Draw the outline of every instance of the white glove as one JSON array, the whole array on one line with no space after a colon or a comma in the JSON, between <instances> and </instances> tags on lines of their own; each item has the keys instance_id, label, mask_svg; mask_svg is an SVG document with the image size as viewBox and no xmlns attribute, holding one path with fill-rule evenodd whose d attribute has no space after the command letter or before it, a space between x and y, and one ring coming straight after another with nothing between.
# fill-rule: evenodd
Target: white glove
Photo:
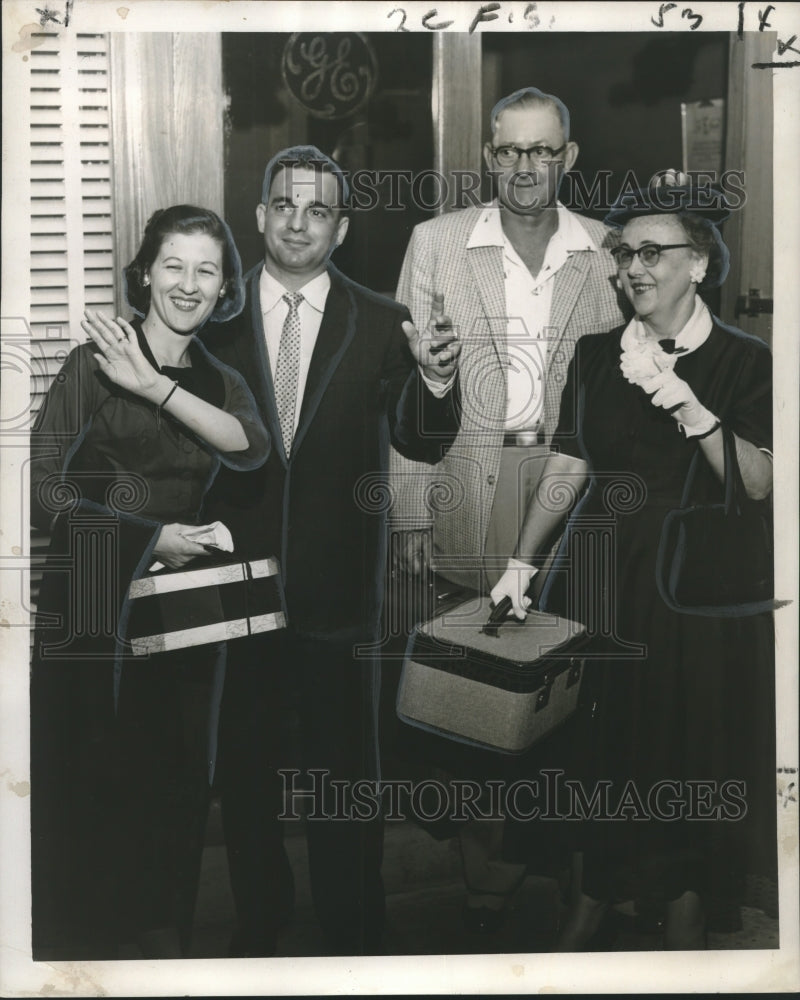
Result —
<instances>
[{"instance_id":1,"label":"white glove","mask_svg":"<svg viewBox=\"0 0 800 1000\"><path fill-rule=\"evenodd\" d=\"M508 559L507 568L498 582L491 591L491 599L496 607L504 597L511 597L513 614L523 621L532 602L525 594L532 579L538 571L536 567L512 557Z\"/></svg>"},{"instance_id":2,"label":"white glove","mask_svg":"<svg viewBox=\"0 0 800 1000\"><path fill-rule=\"evenodd\" d=\"M652 404L666 409L682 428L687 438L710 433L719 422L717 417L701 404L688 384L677 376L674 371L668 369L640 383L645 392L651 395Z\"/></svg>"},{"instance_id":3,"label":"white glove","mask_svg":"<svg viewBox=\"0 0 800 1000\"><path fill-rule=\"evenodd\" d=\"M634 385L641 385L644 380L652 377L668 368L674 368L679 354L667 354L656 341L646 339L630 342L620 356L620 370L626 379Z\"/></svg>"},{"instance_id":4,"label":"white glove","mask_svg":"<svg viewBox=\"0 0 800 1000\"><path fill-rule=\"evenodd\" d=\"M641 344L631 345L621 355L620 370L628 382L641 386L645 380L650 378L667 369L673 368L679 355L675 354L669 355L658 346L648 341Z\"/></svg>"}]
</instances>

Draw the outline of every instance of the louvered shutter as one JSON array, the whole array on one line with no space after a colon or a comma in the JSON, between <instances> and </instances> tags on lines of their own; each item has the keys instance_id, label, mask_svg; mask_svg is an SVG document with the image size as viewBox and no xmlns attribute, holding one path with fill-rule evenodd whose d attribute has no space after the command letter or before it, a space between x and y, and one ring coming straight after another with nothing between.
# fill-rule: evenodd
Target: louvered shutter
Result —
<instances>
[{"instance_id":1,"label":"louvered shutter","mask_svg":"<svg viewBox=\"0 0 800 1000\"><path fill-rule=\"evenodd\" d=\"M43 44L30 52L31 279L31 347L35 365L32 405L35 412L72 344L85 339L79 324L85 307L98 308L114 314L108 61L107 35L40 33Z\"/></svg>"},{"instance_id":2,"label":"louvered shutter","mask_svg":"<svg viewBox=\"0 0 800 1000\"><path fill-rule=\"evenodd\" d=\"M30 52L30 313L32 376L31 409L37 413L49 386L73 345L86 339L79 324L85 306L114 313L108 42L106 34L41 33L34 36L44 41ZM31 604L36 606L43 556L48 540L41 532L31 530Z\"/></svg>"}]
</instances>

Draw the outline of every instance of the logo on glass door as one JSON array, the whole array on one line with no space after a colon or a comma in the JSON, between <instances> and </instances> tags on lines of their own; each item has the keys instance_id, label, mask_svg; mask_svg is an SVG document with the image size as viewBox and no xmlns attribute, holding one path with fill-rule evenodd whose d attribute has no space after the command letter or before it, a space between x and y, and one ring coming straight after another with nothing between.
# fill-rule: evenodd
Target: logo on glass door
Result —
<instances>
[{"instance_id":1,"label":"logo on glass door","mask_svg":"<svg viewBox=\"0 0 800 1000\"><path fill-rule=\"evenodd\" d=\"M349 116L364 104L374 89L377 78L377 59L367 39L359 33L296 33L289 38L284 49L282 64L283 77L289 91L310 114L318 118L339 119Z\"/></svg>"}]
</instances>

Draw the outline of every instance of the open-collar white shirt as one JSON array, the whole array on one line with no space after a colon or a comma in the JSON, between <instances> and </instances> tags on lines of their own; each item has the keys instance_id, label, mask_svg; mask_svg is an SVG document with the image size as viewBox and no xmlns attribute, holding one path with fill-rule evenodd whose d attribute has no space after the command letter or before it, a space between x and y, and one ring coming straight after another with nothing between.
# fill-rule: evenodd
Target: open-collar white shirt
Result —
<instances>
[{"instance_id":1,"label":"open-collar white shirt","mask_svg":"<svg viewBox=\"0 0 800 1000\"><path fill-rule=\"evenodd\" d=\"M539 274L533 276L504 233L501 221L501 211L496 201L484 208L467 243L467 249L492 246L503 249L504 288L507 322L508 363L506 429L510 431L536 429L542 413L546 373L549 325L555 275L575 251L597 251L596 245L577 217L557 202L558 226L549 241Z\"/></svg>"}]
</instances>

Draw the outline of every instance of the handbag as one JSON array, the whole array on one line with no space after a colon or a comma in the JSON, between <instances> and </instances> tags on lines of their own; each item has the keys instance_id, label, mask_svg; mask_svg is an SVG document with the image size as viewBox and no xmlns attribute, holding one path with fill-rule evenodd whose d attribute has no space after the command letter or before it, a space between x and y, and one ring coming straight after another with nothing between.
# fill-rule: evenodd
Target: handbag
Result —
<instances>
[{"instance_id":1,"label":"handbag","mask_svg":"<svg viewBox=\"0 0 800 1000\"><path fill-rule=\"evenodd\" d=\"M286 627L286 611L279 564L274 557L251 561L195 560L188 569L152 573L132 581L127 594L129 606L126 634L134 655L139 656L231 640Z\"/></svg>"},{"instance_id":2,"label":"handbag","mask_svg":"<svg viewBox=\"0 0 800 1000\"><path fill-rule=\"evenodd\" d=\"M659 593L669 608L680 613L710 616L740 616L758 614L773 609L773 546L769 501L754 501L747 497L736 455L734 435L730 429L723 427L724 467L724 503L692 504L691 497L699 463L705 460L699 448L692 461L687 474L680 508L669 512L664 520L657 554L656 577Z\"/></svg>"}]
</instances>

